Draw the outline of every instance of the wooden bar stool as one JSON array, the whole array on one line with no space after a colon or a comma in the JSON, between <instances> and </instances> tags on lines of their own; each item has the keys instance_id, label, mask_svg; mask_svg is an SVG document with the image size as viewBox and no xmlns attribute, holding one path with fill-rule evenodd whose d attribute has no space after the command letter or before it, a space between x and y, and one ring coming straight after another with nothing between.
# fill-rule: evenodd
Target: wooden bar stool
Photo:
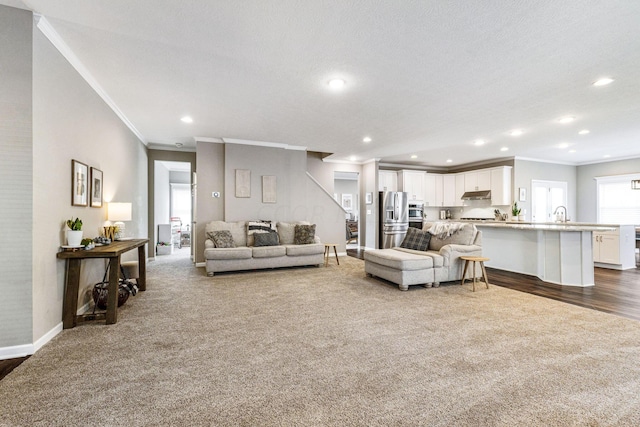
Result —
<instances>
[{"instance_id":1,"label":"wooden bar stool","mask_svg":"<svg viewBox=\"0 0 640 427\"><path fill-rule=\"evenodd\" d=\"M337 253L337 245L332 243L325 243L324 255L325 261L324 266L327 267L328 265L331 247L333 247L334 252L337 263L337 265L339 265L339 261Z\"/></svg>"},{"instance_id":2,"label":"wooden bar stool","mask_svg":"<svg viewBox=\"0 0 640 427\"><path fill-rule=\"evenodd\" d=\"M467 256L462 256L459 258L465 261L461 285L464 285L468 268L470 263L472 264L472 289L475 293L476 282L479 280L476 278L475 271L476 263L477 261L480 265L482 275L482 279L483 279L488 290L489 286L486 272L484 264L484 261L489 261L490 259L485 257Z\"/></svg>"}]
</instances>

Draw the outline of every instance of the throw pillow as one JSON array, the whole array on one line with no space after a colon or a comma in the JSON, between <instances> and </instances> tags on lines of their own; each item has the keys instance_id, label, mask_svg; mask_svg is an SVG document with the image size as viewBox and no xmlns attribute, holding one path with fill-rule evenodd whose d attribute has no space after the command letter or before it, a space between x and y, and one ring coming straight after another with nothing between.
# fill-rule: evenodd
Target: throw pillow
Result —
<instances>
[{"instance_id":1,"label":"throw pillow","mask_svg":"<svg viewBox=\"0 0 640 427\"><path fill-rule=\"evenodd\" d=\"M408 229L404 239L400 246L402 248L424 251L428 250L431 237L431 234L427 231L420 230L416 228L410 227Z\"/></svg>"},{"instance_id":2,"label":"throw pillow","mask_svg":"<svg viewBox=\"0 0 640 427\"><path fill-rule=\"evenodd\" d=\"M277 231L279 235L279 240L281 245L290 245L294 243L295 227L296 224L303 225L310 225L310 223L305 221L300 221L294 222L289 223L285 222L277 222Z\"/></svg>"},{"instance_id":3,"label":"throw pillow","mask_svg":"<svg viewBox=\"0 0 640 427\"><path fill-rule=\"evenodd\" d=\"M316 224L310 225L295 225L294 236L294 244L298 245L307 244L311 244L315 243L315 232Z\"/></svg>"},{"instance_id":4,"label":"throw pillow","mask_svg":"<svg viewBox=\"0 0 640 427\"><path fill-rule=\"evenodd\" d=\"M264 221L261 220L257 221L247 221L247 246L254 246L254 235L258 233L276 232L276 225L270 221Z\"/></svg>"},{"instance_id":5,"label":"throw pillow","mask_svg":"<svg viewBox=\"0 0 640 427\"><path fill-rule=\"evenodd\" d=\"M277 232L265 232L263 233L258 233L254 234L254 247L265 246L275 246L279 245L279 240Z\"/></svg>"},{"instance_id":6,"label":"throw pillow","mask_svg":"<svg viewBox=\"0 0 640 427\"><path fill-rule=\"evenodd\" d=\"M228 230L218 231L210 232L211 236L211 240L213 240L215 247L220 248L234 248L235 246L233 238L231 232Z\"/></svg>"}]
</instances>

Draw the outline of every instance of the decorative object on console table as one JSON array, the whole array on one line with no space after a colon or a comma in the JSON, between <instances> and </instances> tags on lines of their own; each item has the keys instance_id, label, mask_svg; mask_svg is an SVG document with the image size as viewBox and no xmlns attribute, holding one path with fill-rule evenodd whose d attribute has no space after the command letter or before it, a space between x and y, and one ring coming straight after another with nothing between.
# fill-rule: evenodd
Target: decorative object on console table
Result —
<instances>
[{"instance_id":1,"label":"decorative object on console table","mask_svg":"<svg viewBox=\"0 0 640 427\"><path fill-rule=\"evenodd\" d=\"M119 240L125 237L125 225L123 221L131 221L132 217L132 204L127 202L122 203L120 202L110 202L108 205L108 221L114 222L114 226L117 227L116 234L115 232L114 240Z\"/></svg>"},{"instance_id":2,"label":"decorative object on console table","mask_svg":"<svg viewBox=\"0 0 640 427\"><path fill-rule=\"evenodd\" d=\"M76 218L75 220L71 219L66 221L66 225L70 228L66 231L67 245L75 247L77 246L81 246L82 236L83 236L82 227L82 220Z\"/></svg>"},{"instance_id":3,"label":"decorative object on console table","mask_svg":"<svg viewBox=\"0 0 640 427\"><path fill-rule=\"evenodd\" d=\"M88 206L88 166L85 164L76 160L72 160L72 206Z\"/></svg>"},{"instance_id":4,"label":"decorative object on console table","mask_svg":"<svg viewBox=\"0 0 640 427\"><path fill-rule=\"evenodd\" d=\"M251 170L237 169L235 171L235 196L238 198L251 198Z\"/></svg>"},{"instance_id":5,"label":"decorative object on console table","mask_svg":"<svg viewBox=\"0 0 640 427\"><path fill-rule=\"evenodd\" d=\"M90 206L93 207L101 208L103 203L103 173L101 170L91 167L91 182L90 189L91 199Z\"/></svg>"}]
</instances>

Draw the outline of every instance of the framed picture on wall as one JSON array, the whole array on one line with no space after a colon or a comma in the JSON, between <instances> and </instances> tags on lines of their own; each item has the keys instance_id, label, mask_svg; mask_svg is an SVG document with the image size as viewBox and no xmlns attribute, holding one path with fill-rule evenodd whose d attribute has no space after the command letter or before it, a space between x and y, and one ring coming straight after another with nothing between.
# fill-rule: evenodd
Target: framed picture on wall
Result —
<instances>
[{"instance_id":1,"label":"framed picture on wall","mask_svg":"<svg viewBox=\"0 0 640 427\"><path fill-rule=\"evenodd\" d=\"M251 198L251 171L243 169L235 169L235 197L240 198Z\"/></svg>"},{"instance_id":2,"label":"framed picture on wall","mask_svg":"<svg viewBox=\"0 0 640 427\"><path fill-rule=\"evenodd\" d=\"M277 195L276 176L262 176L262 184L263 188L262 201L264 203L277 203Z\"/></svg>"},{"instance_id":3,"label":"framed picture on wall","mask_svg":"<svg viewBox=\"0 0 640 427\"><path fill-rule=\"evenodd\" d=\"M88 206L88 194L89 190L88 185L89 183L88 178L89 170L87 165L76 160L72 160L72 206Z\"/></svg>"},{"instance_id":4,"label":"framed picture on wall","mask_svg":"<svg viewBox=\"0 0 640 427\"><path fill-rule=\"evenodd\" d=\"M342 194L342 207L346 210L352 210L353 208L353 201L352 194Z\"/></svg>"},{"instance_id":5,"label":"framed picture on wall","mask_svg":"<svg viewBox=\"0 0 640 427\"><path fill-rule=\"evenodd\" d=\"M102 208L102 173L101 169L91 168L91 208Z\"/></svg>"}]
</instances>

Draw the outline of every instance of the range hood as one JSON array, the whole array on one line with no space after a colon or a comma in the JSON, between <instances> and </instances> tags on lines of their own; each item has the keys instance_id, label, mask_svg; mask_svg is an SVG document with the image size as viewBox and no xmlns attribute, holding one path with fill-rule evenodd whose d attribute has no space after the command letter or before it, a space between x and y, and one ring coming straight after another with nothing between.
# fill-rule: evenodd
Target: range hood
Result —
<instances>
[{"instance_id":1,"label":"range hood","mask_svg":"<svg viewBox=\"0 0 640 427\"><path fill-rule=\"evenodd\" d=\"M484 200L491 199L491 191L489 190L483 190L481 191L469 191L464 193L461 198L463 200Z\"/></svg>"}]
</instances>

